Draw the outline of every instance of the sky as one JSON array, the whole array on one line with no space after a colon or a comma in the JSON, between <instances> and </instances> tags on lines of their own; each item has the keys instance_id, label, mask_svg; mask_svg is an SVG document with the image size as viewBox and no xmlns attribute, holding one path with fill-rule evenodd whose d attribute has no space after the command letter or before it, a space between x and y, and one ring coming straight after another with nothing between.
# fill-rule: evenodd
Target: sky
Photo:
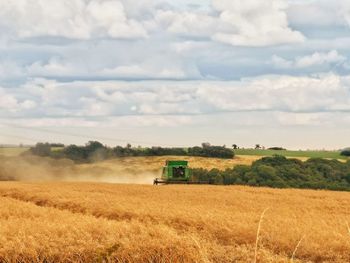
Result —
<instances>
[{"instance_id":1,"label":"sky","mask_svg":"<svg viewBox=\"0 0 350 263\"><path fill-rule=\"evenodd\" d=\"M0 144L31 144L41 141L83 144L90 140L98 140L110 146L130 144L145 146L192 146L207 142L218 145L249 147L259 144L267 147L278 146L294 149L340 149L350 145L350 0L344 0L176 0L18 0L14 1L0 0Z\"/></svg>"}]
</instances>

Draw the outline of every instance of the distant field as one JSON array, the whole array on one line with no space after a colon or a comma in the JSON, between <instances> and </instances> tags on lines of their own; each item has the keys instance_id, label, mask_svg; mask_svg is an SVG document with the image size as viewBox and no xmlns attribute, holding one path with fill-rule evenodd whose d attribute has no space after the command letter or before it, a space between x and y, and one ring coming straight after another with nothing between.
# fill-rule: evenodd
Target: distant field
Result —
<instances>
[{"instance_id":1,"label":"distant field","mask_svg":"<svg viewBox=\"0 0 350 263\"><path fill-rule=\"evenodd\" d=\"M188 160L191 168L204 168L209 169L216 168L222 170L232 167L239 164L249 164L262 157L258 156L238 156L233 159L224 159L196 157L169 156L153 157L126 157L113 159L94 163L84 164L75 164L72 160L64 159L54 159L46 157L30 156L0 156L0 180L13 179L13 180L30 181L42 180L49 181L81 181L100 182L123 183L132 183L149 184L153 183L153 179L160 176L162 168L165 164L166 160L181 159Z\"/></svg>"},{"instance_id":2,"label":"distant field","mask_svg":"<svg viewBox=\"0 0 350 263\"><path fill-rule=\"evenodd\" d=\"M350 197L349 193L337 192L300 190L280 190L234 186L153 186L82 183L28 183L0 182L0 262L179 262L266 262L350 262ZM257 230L260 221L260 229L257 240ZM265 209L264 219L260 219Z\"/></svg>"},{"instance_id":3,"label":"distant field","mask_svg":"<svg viewBox=\"0 0 350 263\"><path fill-rule=\"evenodd\" d=\"M339 159L347 159L346 157L342 156L341 156L339 151L300 151L280 150L282 151L276 150L266 150L244 149L238 149L234 152L238 155L243 155L264 156L272 156L276 154L281 155L288 157L297 157L316 158L320 158Z\"/></svg>"},{"instance_id":4,"label":"distant field","mask_svg":"<svg viewBox=\"0 0 350 263\"><path fill-rule=\"evenodd\" d=\"M30 148L27 147L0 147L0 155L7 156L17 156L26 151Z\"/></svg>"}]
</instances>

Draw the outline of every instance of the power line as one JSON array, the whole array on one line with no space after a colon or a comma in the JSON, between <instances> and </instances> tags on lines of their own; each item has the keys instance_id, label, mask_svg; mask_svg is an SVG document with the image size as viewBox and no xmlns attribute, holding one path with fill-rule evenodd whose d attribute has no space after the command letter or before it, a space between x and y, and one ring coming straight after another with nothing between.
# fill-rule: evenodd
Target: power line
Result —
<instances>
[{"instance_id":1,"label":"power line","mask_svg":"<svg viewBox=\"0 0 350 263\"><path fill-rule=\"evenodd\" d=\"M80 134L66 132L50 130L36 127L27 127L11 124L6 123L2 123L0 124L5 125L10 128L15 128L25 130L29 130L43 132L51 134L56 134L68 136L72 137L85 138L89 140L105 140L113 142L126 143L144 144L148 145L157 146L158 142L155 142L132 140L121 138L115 138L100 136L91 136ZM9 137L22 139L29 140L35 142L39 141L32 138L28 138L20 136L12 135L8 135L2 134ZM177 147L184 147L182 146L169 144L166 146Z\"/></svg>"},{"instance_id":2,"label":"power line","mask_svg":"<svg viewBox=\"0 0 350 263\"><path fill-rule=\"evenodd\" d=\"M21 136L13 135L12 133L12 135L1 132L0 131L0 135L3 136L11 138L19 139L23 140L27 140L33 142L38 142L38 140L34 140L36 139Z\"/></svg>"}]
</instances>

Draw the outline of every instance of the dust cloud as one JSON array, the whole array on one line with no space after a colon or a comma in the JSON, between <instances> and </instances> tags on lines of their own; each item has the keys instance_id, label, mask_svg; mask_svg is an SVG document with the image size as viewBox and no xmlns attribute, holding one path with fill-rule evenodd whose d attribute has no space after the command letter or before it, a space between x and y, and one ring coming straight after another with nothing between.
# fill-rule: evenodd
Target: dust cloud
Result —
<instances>
[{"instance_id":1,"label":"dust cloud","mask_svg":"<svg viewBox=\"0 0 350 263\"><path fill-rule=\"evenodd\" d=\"M0 156L0 181L67 181L71 182L75 181L84 182L124 183L129 184L152 184L154 178L160 176L160 171L159 169L143 167L133 167L122 161L115 160L112 162L100 162L88 164L76 164L72 161L67 159L55 159L28 155L26 156L22 156L10 157Z\"/></svg>"}]
</instances>

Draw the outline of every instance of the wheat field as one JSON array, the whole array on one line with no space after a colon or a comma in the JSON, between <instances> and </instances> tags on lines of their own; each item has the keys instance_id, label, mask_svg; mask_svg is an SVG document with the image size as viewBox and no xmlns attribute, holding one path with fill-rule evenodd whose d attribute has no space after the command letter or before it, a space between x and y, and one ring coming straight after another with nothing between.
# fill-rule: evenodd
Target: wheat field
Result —
<instances>
[{"instance_id":1,"label":"wheat field","mask_svg":"<svg viewBox=\"0 0 350 263\"><path fill-rule=\"evenodd\" d=\"M174 185L168 186L128 185L93 183L44 183L0 182L0 262L350 262L350 193L341 192L301 190L279 190L233 186L200 186Z\"/></svg>"}]
</instances>

